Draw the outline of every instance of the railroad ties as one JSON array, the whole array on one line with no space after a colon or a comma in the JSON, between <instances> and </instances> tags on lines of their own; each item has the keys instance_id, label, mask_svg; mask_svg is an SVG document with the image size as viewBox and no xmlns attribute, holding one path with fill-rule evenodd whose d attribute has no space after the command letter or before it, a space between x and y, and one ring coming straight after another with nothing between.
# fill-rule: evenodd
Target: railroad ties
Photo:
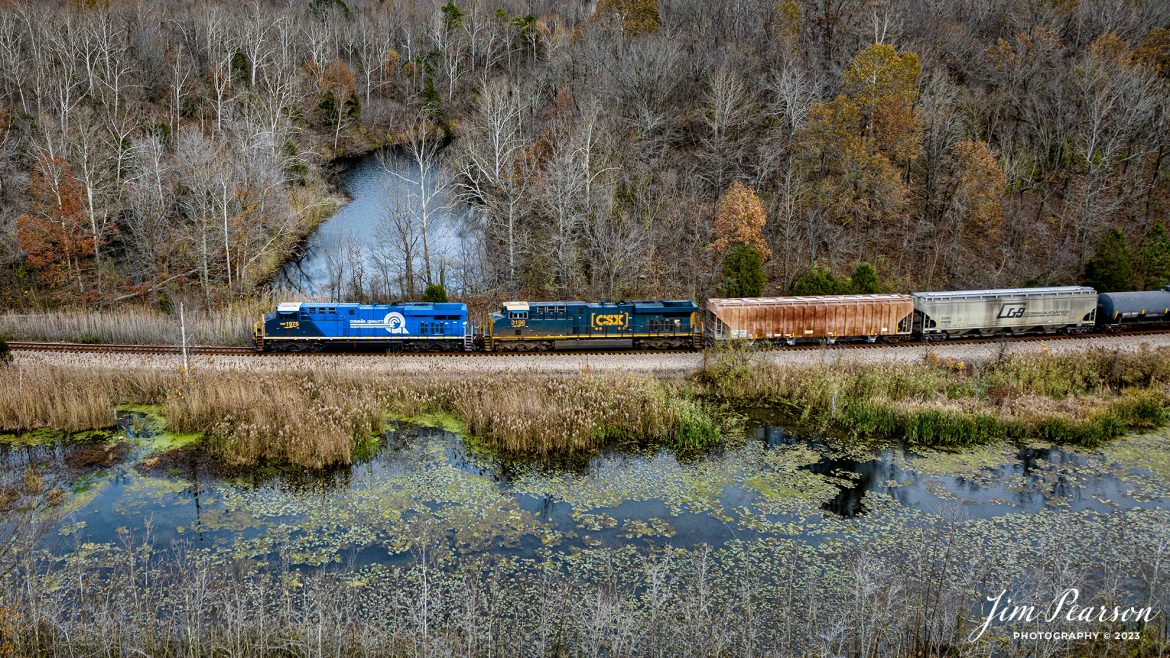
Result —
<instances>
[{"instance_id":1,"label":"railroad ties","mask_svg":"<svg viewBox=\"0 0 1170 658\"><path fill-rule=\"evenodd\" d=\"M585 354L631 354L644 355L693 353L694 350L681 349L591 350L564 350L552 352L339 352L258 352L253 347L235 346L192 346L187 349L191 355L256 356L302 357L338 354L377 356L407 356L439 358L460 358L485 356L494 358L537 357L546 354L580 355ZM932 342L910 341L894 343L868 343L804 344L793 346L767 346L768 351L837 350L880 350L913 347L938 347L956 345L1032 342L1050 342L1074 340L1090 340L1103 337L1134 337L1169 334L1170 329L1127 331L1110 334L1095 333L1074 335L1044 334L1015 336L964 337ZM172 345L151 345L51 342L9 341L8 346L14 351L89 353L181 354L181 347Z\"/></svg>"}]
</instances>

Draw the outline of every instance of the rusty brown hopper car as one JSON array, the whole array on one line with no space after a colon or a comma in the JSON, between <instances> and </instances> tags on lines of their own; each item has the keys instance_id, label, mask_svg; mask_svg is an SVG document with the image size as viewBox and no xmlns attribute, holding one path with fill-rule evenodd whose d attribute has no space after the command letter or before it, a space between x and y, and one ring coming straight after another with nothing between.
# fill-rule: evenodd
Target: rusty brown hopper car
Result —
<instances>
[{"instance_id":1,"label":"rusty brown hopper car","mask_svg":"<svg viewBox=\"0 0 1170 658\"><path fill-rule=\"evenodd\" d=\"M884 338L890 340L908 336L911 331L914 308L911 296L899 294L871 294L797 297L773 297L708 299L705 311L705 330L711 340L745 339L793 344L804 341L865 340L871 342Z\"/></svg>"}]
</instances>

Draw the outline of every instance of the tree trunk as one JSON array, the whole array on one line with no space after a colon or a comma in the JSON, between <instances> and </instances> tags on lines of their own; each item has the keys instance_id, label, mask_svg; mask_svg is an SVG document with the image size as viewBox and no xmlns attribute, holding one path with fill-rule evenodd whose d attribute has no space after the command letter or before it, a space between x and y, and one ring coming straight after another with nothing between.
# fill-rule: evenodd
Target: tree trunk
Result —
<instances>
[{"instance_id":1,"label":"tree trunk","mask_svg":"<svg viewBox=\"0 0 1170 658\"><path fill-rule=\"evenodd\" d=\"M227 182L221 182L221 202L223 226L223 231L225 258L225 264L227 275L227 285L230 292L232 285L232 264L230 256L230 248L227 205Z\"/></svg>"}]
</instances>

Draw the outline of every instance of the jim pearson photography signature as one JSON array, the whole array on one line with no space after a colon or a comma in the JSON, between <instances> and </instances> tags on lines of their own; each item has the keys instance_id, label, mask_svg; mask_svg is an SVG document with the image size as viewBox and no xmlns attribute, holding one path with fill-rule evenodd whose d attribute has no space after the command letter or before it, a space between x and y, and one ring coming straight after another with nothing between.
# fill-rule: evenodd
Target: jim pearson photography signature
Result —
<instances>
[{"instance_id":1,"label":"jim pearson photography signature","mask_svg":"<svg viewBox=\"0 0 1170 658\"><path fill-rule=\"evenodd\" d=\"M992 605L981 626L968 636L970 643L979 640L992 624L1027 623L1041 621L1047 623L1066 622L1087 624L1117 622L1140 624L1147 624L1159 614L1150 607L1118 606L1079 606L1080 591L1074 587L1065 590L1045 606L1013 603L1005 589L995 596L988 596L986 601ZM1033 636L1051 638L1059 635L1059 639L1099 639L1104 633L1085 630L1072 631L1044 631L1014 632L1015 637L1027 639ZM1129 639L1118 635L1118 639Z\"/></svg>"}]
</instances>

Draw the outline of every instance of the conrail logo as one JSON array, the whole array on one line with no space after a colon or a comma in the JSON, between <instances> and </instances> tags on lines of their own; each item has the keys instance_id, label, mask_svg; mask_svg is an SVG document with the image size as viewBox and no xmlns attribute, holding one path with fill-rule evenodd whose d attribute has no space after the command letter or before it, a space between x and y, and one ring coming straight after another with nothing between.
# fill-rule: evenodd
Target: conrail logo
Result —
<instances>
[{"instance_id":1,"label":"conrail logo","mask_svg":"<svg viewBox=\"0 0 1170 658\"><path fill-rule=\"evenodd\" d=\"M353 320L349 323L351 328L385 328L389 334L409 334L404 316L400 313L396 312L390 312L380 322L375 320Z\"/></svg>"},{"instance_id":2,"label":"conrail logo","mask_svg":"<svg viewBox=\"0 0 1170 658\"><path fill-rule=\"evenodd\" d=\"M628 325L629 313L622 313L620 314L591 314L591 324L594 331L605 331L611 329L625 329Z\"/></svg>"},{"instance_id":3,"label":"conrail logo","mask_svg":"<svg viewBox=\"0 0 1170 658\"><path fill-rule=\"evenodd\" d=\"M1026 305L1018 303L1006 303L1001 306L997 319L1011 319L1024 317L1026 310Z\"/></svg>"}]
</instances>

